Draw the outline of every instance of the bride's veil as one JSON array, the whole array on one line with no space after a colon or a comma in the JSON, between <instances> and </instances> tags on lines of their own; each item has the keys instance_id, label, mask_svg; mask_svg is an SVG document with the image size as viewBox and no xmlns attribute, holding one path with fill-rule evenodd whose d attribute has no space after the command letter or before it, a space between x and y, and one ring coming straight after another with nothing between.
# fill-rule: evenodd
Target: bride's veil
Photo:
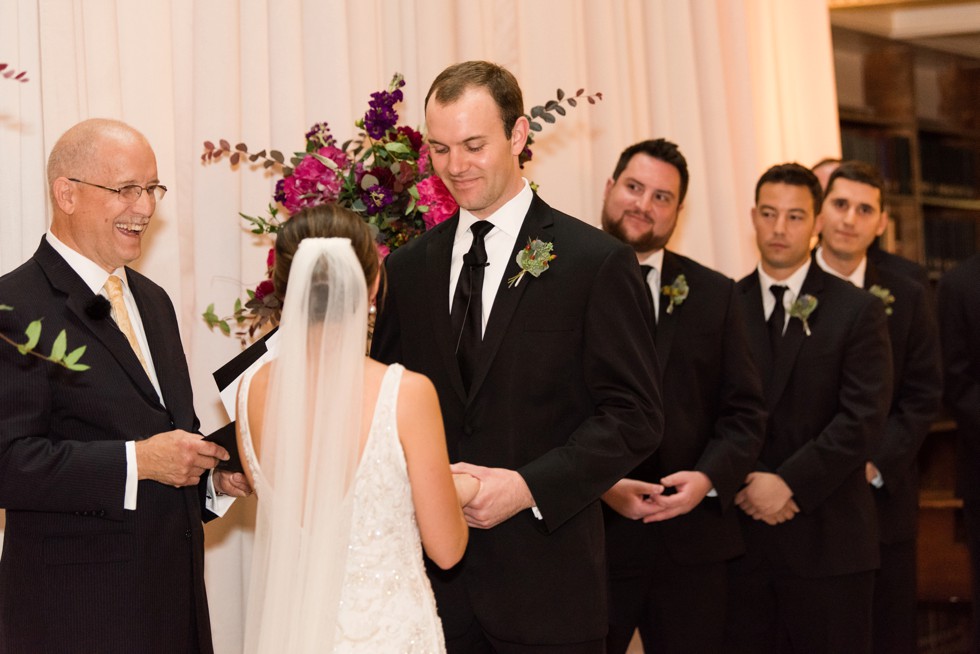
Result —
<instances>
[{"instance_id":1,"label":"bride's veil","mask_svg":"<svg viewBox=\"0 0 980 654\"><path fill-rule=\"evenodd\" d=\"M367 289L362 268L347 238L306 238L298 246L290 270L281 324L280 354L273 368L259 457L267 488L260 488L246 627L245 652L319 652L332 650L351 525L353 479L359 458L367 314Z\"/></svg>"}]
</instances>

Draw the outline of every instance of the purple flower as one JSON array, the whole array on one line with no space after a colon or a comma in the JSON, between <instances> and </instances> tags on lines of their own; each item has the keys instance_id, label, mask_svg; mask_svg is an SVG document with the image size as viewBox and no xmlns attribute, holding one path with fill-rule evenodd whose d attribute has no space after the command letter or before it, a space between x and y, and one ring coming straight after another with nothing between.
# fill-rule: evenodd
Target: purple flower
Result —
<instances>
[{"instance_id":1,"label":"purple flower","mask_svg":"<svg viewBox=\"0 0 980 654\"><path fill-rule=\"evenodd\" d=\"M314 151L326 147L331 147L336 145L336 140L332 135L329 126L327 122L321 122L313 125L305 135L308 146L308 151Z\"/></svg>"},{"instance_id":2,"label":"purple flower","mask_svg":"<svg viewBox=\"0 0 980 654\"><path fill-rule=\"evenodd\" d=\"M375 185L368 188L361 196L366 207L365 211L367 215L375 215L381 212L395 200L394 195L390 189L380 185Z\"/></svg>"},{"instance_id":3,"label":"purple flower","mask_svg":"<svg viewBox=\"0 0 980 654\"><path fill-rule=\"evenodd\" d=\"M404 79L399 75L395 75L387 91L376 92L371 94L372 99L369 103L369 108L365 114L363 121L365 130L372 139L378 140L383 138L387 132L395 127L399 116L394 109L394 105L402 101L403 95L400 89L405 84Z\"/></svg>"}]
</instances>

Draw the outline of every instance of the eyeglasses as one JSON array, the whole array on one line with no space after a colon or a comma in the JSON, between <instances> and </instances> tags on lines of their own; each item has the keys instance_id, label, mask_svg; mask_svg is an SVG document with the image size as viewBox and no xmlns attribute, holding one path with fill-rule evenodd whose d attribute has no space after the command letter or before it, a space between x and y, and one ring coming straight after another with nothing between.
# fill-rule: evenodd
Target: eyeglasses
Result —
<instances>
[{"instance_id":1,"label":"eyeglasses","mask_svg":"<svg viewBox=\"0 0 980 654\"><path fill-rule=\"evenodd\" d=\"M143 191L147 191L155 201L162 200L167 191L167 187L159 184L152 184L145 187L134 184L123 186L119 188L113 188L68 177L69 181L83 184L99 188L116 193L126 203L132 204L138 201L142 195Z\"/></svg>"}]
</instances>

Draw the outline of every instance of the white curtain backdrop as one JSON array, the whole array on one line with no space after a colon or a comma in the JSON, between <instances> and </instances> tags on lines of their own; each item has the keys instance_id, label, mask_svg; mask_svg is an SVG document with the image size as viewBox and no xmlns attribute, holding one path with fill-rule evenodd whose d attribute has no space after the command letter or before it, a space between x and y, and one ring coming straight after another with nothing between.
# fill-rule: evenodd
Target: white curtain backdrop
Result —
<instances>
[{"instance_id":1,"label":"white curtain backdrop","mask_svg":"<svg viewBox=\"0 0 980 654\"><path fill-rule=\"evenodd\" d=\"M0 0L0 61L28 73L28 84L0 78L0 274L28 259L49 222L44 162L56 138L76 121L98 116L122 119L143 131L156 150L160 178L171 190L158 209L137 268L167 288L177 309L204 431L210 431L227 421L209 374L240 350L237 341L208 331L199 315L213 301L220 312L261 279L268 245L249 234L237 212L264 213L275 180L256 168L200 163L203 140L222 139L291 152L303 147L303 134L314 122L327 121L340 141L354 135L353 121L364 113L371 92L383 89L395 71L406 75L405 100L398 108L405 122L419 126L427 84L448 64L467 59L488 59L508 67L522 83L527 108L553 98L556 89L602 91L605 100L593 107L583 103L539 136L526 174L540 185L541 196L558 208L596 225L605 182L623 148L641 139L664 136L678 143L690 163L691 182L685 210L671 247L737 278L751 270L757 258L749 217L756 178L771 164L795 160L807 165L840 151L829 20L824 0L277 0ZM243 501L225 518L208 525L207 575L217 651L239 652L253 501Z\"/></svg>"}]
</instances>

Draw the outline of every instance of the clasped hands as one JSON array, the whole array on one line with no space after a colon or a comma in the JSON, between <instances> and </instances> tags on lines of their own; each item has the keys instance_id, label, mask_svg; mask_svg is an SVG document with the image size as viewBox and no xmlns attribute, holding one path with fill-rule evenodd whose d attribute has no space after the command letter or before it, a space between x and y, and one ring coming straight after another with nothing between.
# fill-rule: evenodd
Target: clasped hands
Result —
<instances>
[{"instance_id":1,"label":"clasped hands","mask_svg":"<svg viewBox=\"0 0 980 654\"><path fill-rule=\"evenodd\" d=\"M632 479L622 479L602 495L602 499L616 512L631 520L641 520L645 523L664 521L689 512L700 503L713 486L710 480L704 473L693 471L679 471L661 479L660 484ZM668 486L676 491L670 495L663 494Z\"/></svg>"},{"instance_id":2,"label":"clasped hands","mask_svg":"<svg viewBox=\"0 0 980 654\"><path fill-rule=\"evenodd\" d=\"M535 503L527 484L519 473L511 469L485 467L463 462L451 464L451 472L455 475L469 475L480 481L475 493L468 502L463 502L463 513L467 523L471 528L489 529L505 521L521 511L532 507Z\"/></svg>"},{"instance_id":3,"label":"clasped hands","mask_svg":"<svg viewBox=\"0 0 980 654\"><path fill-rule=\"evenodd\" d=\"M180 430L174 430L154 435L149 438L135 442L138 476L140 480L148 479L175 487L193 486L199 483L201 475L217 466L220 461L227 461L230 457L224 448L212 442L205 441L201 435ZM217 470L212 479L216 493L239 497L249 495L252 491L243 474Z\"/></svg>"},{"instance_id":4,"label":"clasped hands","mask_svg":"<svg viewBox=\"0 0 980 654\"><path fill-rule=\"evenodd\" d=\"M756 520L761 520L770 525L777 525L792 519L800 510L792 498L793 492L783 479L778 474L762 472L752 472L746 478L746 485L736 494L735 502L746 514Z\"/></svg>"}]
</instances>

